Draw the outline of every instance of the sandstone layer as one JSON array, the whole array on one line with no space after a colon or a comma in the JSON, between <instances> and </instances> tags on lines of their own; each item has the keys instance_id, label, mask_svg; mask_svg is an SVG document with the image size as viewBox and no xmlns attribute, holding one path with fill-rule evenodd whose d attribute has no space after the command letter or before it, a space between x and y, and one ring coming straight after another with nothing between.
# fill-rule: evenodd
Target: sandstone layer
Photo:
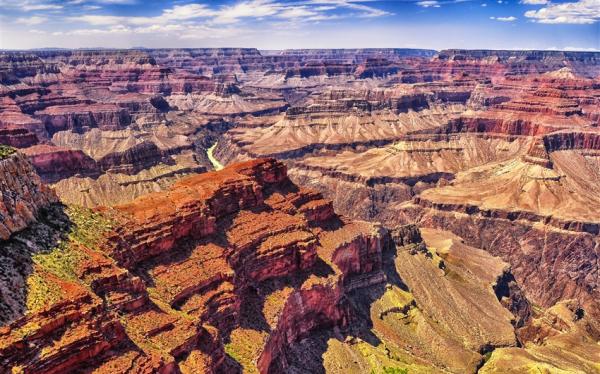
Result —
<instances>
[{"instance_id":1,"label":"sandstone layer","mask_svg":"<svg viewBox=\"0 0 600 374\"><path fill-rule=\"evenodd\" d=\"M31 165L23 155L11 149L4 148L1 150L4 154L0 157L0 180L2 196L0 203L0 240L5 240L9 239L11 235L26 228L35 221L42 208L51 203L59 201L53 191L43 184Z\"/></svg>"},{"instance_id":2,"label":"sandstone layer","mask_svg":"<svg viewBox=\"0 0 600 374\"><path fill-rule=\"evenodd\" d=\"M126 368L138 372L194 372L232 370L245 363L235 352L249 347L236 345L247 334L261 336L252 348L263 355L251 358L266 372L285 364L286 346L316 329L336 325L343 327L349 323L350 311L345 299L348 290L381 281L381 254L385 244L385 231L379 226L363 222L350 222L334 214L331 203L317 193L297 188L287 177L285 165L273 160L259 160L230 166L219 172L207 173L182 179L166 191L147 195L127 204L90 211L84 208L64 208L58 205L47 205L40 223L12 236L2 246L2 267L22 262L1 279L3 292L13 292L2 302L3 320L11 322L2 328L1 368L26 372L49 373L79 370L98 372L120 372ZM298 313L297 302L320 315ZM269 315L272 327L259 326ZM278 284L287 291L281 295L273 285ZM358 283L353 280L360 276L367 278ZM320 295L329 295L325 304Z\"/></svg>"},{"instance_id":3,"label":"sandstone layer","mask_svg":"<svg viewBox=\"0 0 600 374\"><path fill-rule=\"evenodd\" d=\"M118 372L405 373L455 373L600 372L599 332L600 138L600 54L594 52L376 49L263 51L241 48L206 49L175 49L0 52L0 144L2 190L0 236L0 372ZM35 174L54 189L65 207Z\"/></svg>"}]
</instances>

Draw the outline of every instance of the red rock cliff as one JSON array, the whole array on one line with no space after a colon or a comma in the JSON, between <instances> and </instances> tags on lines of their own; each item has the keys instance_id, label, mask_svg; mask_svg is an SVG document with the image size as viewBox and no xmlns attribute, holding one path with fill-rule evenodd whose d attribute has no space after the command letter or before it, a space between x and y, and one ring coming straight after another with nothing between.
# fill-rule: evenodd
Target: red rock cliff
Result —
<instances>
[{"instance_id":1,"label":"red rock cliff","mask_svg":"<svg viewBox=\"0 0 600 374\"><path fill-rule=\"evenodd\" d=\"M7 240L14 233L24 229L32 222L36 220L36 217L41 209L49 204L58 200L54 192L42 183L29 162L20 153L15 153L3 159L0 159L0 184L2 193L2 197L0 201L0 215L2 218L0 222L0 239Z\"/></svg>"},{"instance_id":2,"label":"red rock cliff","mask_svg":"<svg viewBox=\"0 0 600 374\"><path fill-rule=\"evenodd\" d=\"M76 210L70 213L72 231L66 244L49 250L51 255L66 251L76 258L70 265L73 274L67 277L42 261L31 270L46 283L54 296L38 308L30 310L0 330L0 371L19 367L28 373L54 373L80 370L104 373L122 372L129 367L140 373L184 373L236 371L232 354L239 346L238 338L246 333L261 334L261 338L248 344L256 350L255 361L260 356L258 367L263 373L285 366L287 345L322 329L345 328L351 317L351 307L345 300L347 291L383 281L381 256L385 233L379 226L362 222L350 222L336 216L329 201L312 191L297 188L287 177L285 165L272 159L262 159L232 165L221 171L192 176L178 182L167 191L144 196L128 204L87 213ZM8 242L17 252L42 251L38 243L21 239ZM51 222L41 222L39 230L52 232L60 219L55 217ZM255 325L257 319L263 318L273 326L265 330ZM272 284L282 284L286 292L280 293Z\"/></svg>"}]
</instances>

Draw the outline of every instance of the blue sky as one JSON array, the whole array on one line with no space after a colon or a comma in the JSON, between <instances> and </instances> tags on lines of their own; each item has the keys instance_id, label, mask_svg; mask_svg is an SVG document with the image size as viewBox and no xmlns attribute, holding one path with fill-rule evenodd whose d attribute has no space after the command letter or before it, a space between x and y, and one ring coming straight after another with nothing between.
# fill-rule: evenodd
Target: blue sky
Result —
<instances>
[{"instance_id":1,"label":"blue sky","mask_svg":"<svg viewBox=\"0 0 600 374\"><path fill-rule=\"evenodd\" d=\"M149 0L0 0L0 49L19 49L49 47L77 48L86 47L126 48L139 46L150 47L252 47L264 49L305 48L402 47L439 49L456 48L529 49L600 50L600 0L553 1L549 0L394 0L381 1L337 0L244 0L198 1L178 0L165 1Z\"/></svg>"}]
</instances>

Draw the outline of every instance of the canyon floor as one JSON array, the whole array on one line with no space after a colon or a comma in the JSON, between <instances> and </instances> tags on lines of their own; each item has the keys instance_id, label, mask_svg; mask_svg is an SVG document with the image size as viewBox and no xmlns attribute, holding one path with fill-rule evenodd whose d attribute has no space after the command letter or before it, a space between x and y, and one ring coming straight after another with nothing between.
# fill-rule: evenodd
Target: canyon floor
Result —
<instances>
[{"instance_id":1,"label":"canyon floor","mask_svg":"<svg viewBox=\"0 0 600 374\"><path fill-rule=\"evenodd\" d=\"M255 49L146 49L142 50L55 50L0 53L0 373L600 373L600 52L383 49L259 51Z\"/></svg>"}]
</instances>

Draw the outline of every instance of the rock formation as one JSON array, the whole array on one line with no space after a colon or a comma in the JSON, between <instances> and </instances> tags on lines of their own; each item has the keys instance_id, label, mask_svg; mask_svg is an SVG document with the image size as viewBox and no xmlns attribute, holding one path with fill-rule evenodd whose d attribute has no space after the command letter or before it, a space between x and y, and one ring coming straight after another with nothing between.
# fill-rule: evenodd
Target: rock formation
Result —
<instances>
[{"instance_id":1,"label":"rock formation","mask_svg":"<svg viewBox=\"0 0 600 374\"><path fill-rule=\"evenodd\" d=\"M600 197L600 54L591 52L385 49L261 51L241 48L208 49L173 49L0 52L0 143L2 198L0 205L0 372L202 372L321 373L325 372L494 373L532 371L598 373L600 325L598 249Z\"/></svg>"},{"instance_id":2,"label":"rock formation","mask_svg":"<svg viewBox=\"0 0 600 374\"><path fill-rule=\"evenodd\" d=\"M54 192L41 182L30 164L24 156L13 149L2 146L0 150L0 180L2 195L2 201L0 201L0 239L5 240L9 239L11 235L22 230L35 221L41 209L47 205L58 200Z\"/></svg>"},{"instance_id":3,"label":"rock formation","mask_svg":"<svg viewBox=\"0 0 600 374\"><path fill-rule=\"evenodd\" d=\"M20 368L25 372L55 372L95 368L99 373L129 366L140 371L173 372L177 370L193 372L219 370L229 365L223 352L237 349L233 338L250 327L248 318L265 313L274 321L281 320L270 334L262 330L252 330L268 342L253 348L264 352L259 365L267 371L283 362L286 346L323 326L347 326L350 311L344 301L345 290L381 282L381 259L386 233L375 224L345 221L335 214L330 203L316 193L298 188L289 181L284 164L267 159L233 165L219 172L207 173L182 179L167 191L143 196L128 204L91 211L81 208L70 208L65 212L57 205L46 207L49 211L39 225L5 238L6 257L29 256L23 269L2 280L4 288L10 290L12 282L27 284L21 305L2 305L3 319L12 321L2 329L2 368ZM314 308L325 308L323 317L297 321L297 302L315 303ZM286 296L277 294L268 309L248 310L260 299L266 304L274 281L286 286ZM65 241L42 240L39 236L42 231L48 237L69 235ZM332 295L328 305L319 297L321 293ZM20 162L26 163L22 156L11 156ZM357 284L354 278L367 277Z\"/></svg>"}]
</instances>

